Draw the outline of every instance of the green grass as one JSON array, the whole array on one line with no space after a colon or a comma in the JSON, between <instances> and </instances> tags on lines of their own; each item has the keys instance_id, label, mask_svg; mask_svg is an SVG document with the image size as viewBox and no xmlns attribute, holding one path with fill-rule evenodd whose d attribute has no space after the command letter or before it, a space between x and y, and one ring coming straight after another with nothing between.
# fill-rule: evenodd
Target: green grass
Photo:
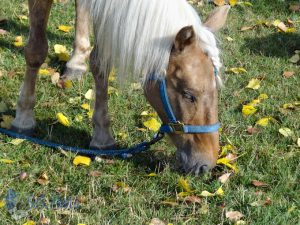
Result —
<instances>
[{"instance_id":1,"label":"green grass","mask_svg":"<svg viewBox=\"0 0 300 225\"><path fill-rule=\"evenodd\" d=\"M195 177L181 174L175 170L175 149L167 139L153 146L149 152L137 155L127 160L115 159L111 162L106 160L101 162L93 161L90 167L76 167L71 164L75 155L63 153L26 142L16 146L8 143L13 139L0 134L0 159L10 159L16 161L12 164L0 163L0 200L5 199L10 188L19 196L16 215L24 209L28 216L15 220L4 205L0 210L0 224L22 224L31 219L38 222L42 214L51 219L51 224L146 224L156 217L173 224L234 224L225 218L225 211L236 210L246 215L243 219L248 224L300 224L299 210L300 192L299 149L295 142L296 137L300 137L299 110L281 110L283 104L300 100L300 88L299 66L291 64L288 60L296 49L300 49L300 15L288 12L288 1L262 1L252 1L253 7L235 7L231 10L227 26L217 35L220 43L224 68L245 67L249 73L235 75L222 73L226 84L220 94L220 109L219 116L223 126L221 138L222 144L232 143L237 149L239 157L237 161L239 171L223 187L226 194L222 197L202 198L202 204L188 204L178 201L178 205L173 207L160 203L169 199L176 200L176 194L183 190L177 185L178 179L182 176L190 182L190 186L199 193L204 190L213 192L221 185L217 177L231 170L219 165L213 172L202 177ZM74 82L72 89L64 90L55 87L47 77L38 79L37 103L35 109L38 126L35 135L40 138L74 146L88 147L91 133L91 122L79 106L86 101L83 96L93 85L92 77L89 73L81 82ZM10 31L8 35L0 37L0 70L3 75L0 79L0 101L4 101L9 107L8 115L14 115L19 88L23 78L24 68L23 49L18 49L11 44L16 36L21 35L26 39L28 34L28 21L18 20L18 15L27 14L26 2L19 0L2 0L0 4L0 13L8 18L8 22L0 25L0 28ZM116 138L121 145L130 145L151 137L151 132L141 132L136 129L142 126L141 112L150 109L140 90L133 91L126 88L120 89L116 83L112 83L118 90L118 94L111 95L109 104L114 136L123 131L130 135L124 140ZM64 67L54 59L53 44L64 44L71 50L74 32L63 34L56 29L58 25L74 25L74 7L72 3L54 5L51 15L48 32L50 50L49 54L50 66L60 71ZM278 19L285 21L290 17L295 18L297 32L292 34L277 33L274 28L260 27L254 30L240 32L241 27L255 24L258 19L271 21ZM265 93L270 97L259 105L257 114L244 118L241 112L241 106L255 98L261 93ZM49 205L55 196L60 198L69 197L80 199L80 207L72 210L57 210ZM278 121L262 129L259 134L249 135L246 131L247 127L254 124L259 119L266 116L273 116ZM56 112L62 112L74 119L77 114L85 115L83 122L73 122L70 129L55 123ZM49 206L44 209L41 205L35 209L30 209L27 198L32 195L36 197L45 195ZM259 90L244 89L251 78L263 78ZM131 188L130 192L120 191L114 192L111 186L120 181L125 183ZM287 127L294 131L295 137L284 138L277 130L282 127ZM44 170L49 177L49 184L44 186L37 183L37 179ZM250 203L271 198L271 205L254 207ZM250 182L255 179L265 182L270 185L265 188L254 187ZM296 75L290 78L283 78L282 73L287 70L295 71ZM204 18L213 7L207 5L200 9ZM73 105L68 102L69 98L81 96L81 102ZM19 181L19 174L25 171L30 176L24 181ZM103 174L99 177L92 177L88 175L91 171L98 171ZM58 193L56 189L66 187L66 192ZM151 172L158 173L156 177L146 177ZM228 35L235 40L229 43L226 39Z\"/></svg>"}]
</instances>

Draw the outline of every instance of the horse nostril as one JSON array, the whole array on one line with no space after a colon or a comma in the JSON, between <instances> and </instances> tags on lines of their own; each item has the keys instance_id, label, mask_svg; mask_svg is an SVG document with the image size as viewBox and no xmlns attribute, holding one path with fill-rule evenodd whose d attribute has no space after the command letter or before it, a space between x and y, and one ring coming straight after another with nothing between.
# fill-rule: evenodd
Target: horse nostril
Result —
<instances>
[{"instance_id":1,"label":"horse nostril","mask_svg":"<svg viewBox=\"0 0 300 225\"><path fill-rule=\"evenodd\" d=\"M190 172L195 174L197 176L208 171L209 170L207 165L205 165L207 164L203 165L199 163L197 163L190 171Z\"/></svg>"}]
</instances>

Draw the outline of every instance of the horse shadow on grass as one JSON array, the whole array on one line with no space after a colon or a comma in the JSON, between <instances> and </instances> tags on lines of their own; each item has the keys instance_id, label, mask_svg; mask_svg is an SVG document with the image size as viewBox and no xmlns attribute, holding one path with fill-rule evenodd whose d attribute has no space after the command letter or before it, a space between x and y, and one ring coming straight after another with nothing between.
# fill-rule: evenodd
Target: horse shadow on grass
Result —
<instances>
[{"instance_id":1,"label":"horse shadow on grass","mask_svg":"<svg viewBox=\"0 0 300 225\"><path fill-rule=\"evenodd\" d=\"M53 120L48 119L44 120L38 120L36 129L31 136L42 140L67 146L83 148L84 149L89 149L89 143L91 139L91 134L90 130L86 130L80 129L73 127L66 127L59 124L55 124L55 126L52 126ZM104 159L125 160L129 162L134 166L136 171L142 172L143 170L147 174L154 171L157 173L164 171L168 166L173 172L177 169L175 161L175 151L171 153L164 148L155 145L151 146L149 150L135 155L127 159L123 159L120 157L109 157L103 156ZM57 150L53 150L49 148L54 154L60 151ZM115 149L122 148L127 148L132 146L122 146ZM9 114L13 115L15 113L12 112Z\"/></svg>"},{"instance_id":2,"label":"horse shadow on grass","mask_svg":"<svg viewBox=\"0 0 300 225\"><path fill-rule=\"evenodd\" d=\"M283 58L288 59L293 55L295 50L300 50L300 35L296 33L273 33L273 34L259 38L245 38L245 44L240 48L241 52L245 51L245 49L249 49L251 54L264 56L269 57Z\"/></svg>"},{"instance_id":3,"label":"horse shadow on grass","mask_svg":"<svg viewBox=\"0 0 300 225\"><path fill-rule=\"evenodd\" d=\"M4 23L0 23L0 29L2 29L6 30L13 36L19 36L28 37L29 35L29 26L28 24L18 23L13 20L9 20ZM23 51L19 48L14 47L10 38L6 38L6 36L3 36L0 40L0 45L2 48L6 48L11 50L14 54L19 54L23 55ZM64 42L66 41L72 43L74 39L73 35L67 34L56 34L48 30L47 31L47 36L48 40L55 41L55 40L60 41L63 37Z\"/></svg>"}]
</instances>

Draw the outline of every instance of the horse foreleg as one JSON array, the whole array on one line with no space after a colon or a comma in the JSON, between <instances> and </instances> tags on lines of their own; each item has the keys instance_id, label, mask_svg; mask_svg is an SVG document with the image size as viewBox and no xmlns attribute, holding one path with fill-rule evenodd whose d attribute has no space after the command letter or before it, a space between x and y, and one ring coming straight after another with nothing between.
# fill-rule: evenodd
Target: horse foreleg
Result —
<instances>
[{"instance_id":1,"label":"horse foreleg","mask_svg":"<svg viewBox=\"0 0 300 225\"><path fill-rule=\"evenodd\" d=\"M25 48L26 71L24 80L17 105L16 113L16 117L12 124L12 128L21 133L27 133L32 131L35 127L36 123L33 110L35 103L35 88L36 78L38 71L40 67L44 61L47 55L48 50L48 46L46 34L46 29L49 15L52 3L52 0L45 0L41 1L37 0L29 0L29 9L30 23L29 40Z\"/></svg>"},{"instance_id":2,"label":"horse foreleg","mask_svg":"<svg viewBox=\"0 0 300 225\"><path fill-rule=\"evenodd\" d=\"M111 133L110 128L110 122L108 114L108 80L106 76L101 72L99 68L99 64L97 63L95 54L95 50L92 50L90 58L90 63L91 71L93 75L95 83L96 93L96 98L93 117L93 136L90 145L91 148L102 149L108 148L114 146L115 146L115 141Z\"/></svg>"},{"instance_id":3,"label":"horse foreleg","mask_svg":"<svg viewBox=\"0 0 300 225\"><path fill-rule=\"evenodd\" d=\"M72 80L81 78L87 70L86 61L90 53L89 27L89 14L83 4L83 0L76 0L76 20L75 35L75 39L73 47L73 51L71 59L67 62L66 67L62 79L68 79Z\"/></svg>"}]
</instances>

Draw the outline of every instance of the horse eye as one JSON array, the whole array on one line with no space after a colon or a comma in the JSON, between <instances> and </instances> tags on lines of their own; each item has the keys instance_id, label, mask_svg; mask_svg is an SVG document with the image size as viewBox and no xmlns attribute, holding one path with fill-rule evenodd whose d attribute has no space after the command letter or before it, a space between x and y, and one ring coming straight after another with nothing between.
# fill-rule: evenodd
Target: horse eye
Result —
<instances>
[{"instance_id":1,"label":"horse eye","mask_svg":"<svg viewBox=\"0 0 300 225\"><path fill-rule=\"evenodd\" d=\"M192 103L194 103L196 101L196 97L191 94L191 93L187 91L183 91L182 96L183 94L183 97Z\"/></svg>"}]
</instances>

